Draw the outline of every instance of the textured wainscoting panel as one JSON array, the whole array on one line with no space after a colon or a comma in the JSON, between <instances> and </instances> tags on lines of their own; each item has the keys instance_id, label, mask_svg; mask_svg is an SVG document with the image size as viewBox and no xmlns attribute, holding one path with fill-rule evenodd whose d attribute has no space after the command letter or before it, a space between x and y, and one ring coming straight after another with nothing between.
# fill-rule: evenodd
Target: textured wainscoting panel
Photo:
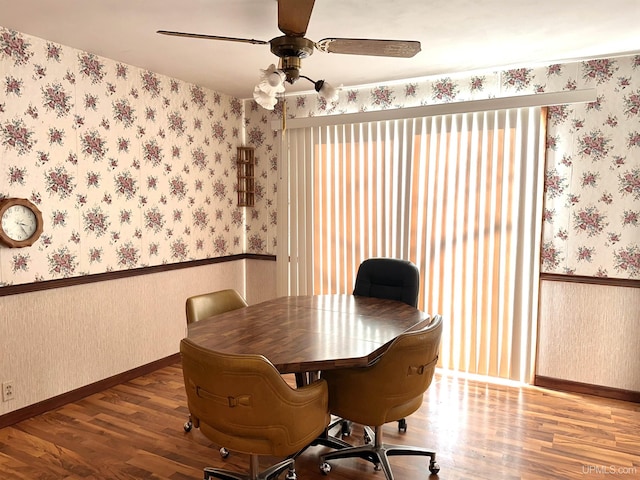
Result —
<instances>
[{"instance_id":1,"label":"textured wainscoting panel","mask_svg":"<svg viewBox=\"0 0 640 480\"><path fill-rule=\"evenodd\" d=\"M541 281L537 375L640 392L640 288L634 288L551 281Z\"/></svg>"},{"instance_id":2,"label":"textured wainscoting panel","mask_svg":"<svg viewBox=\"0 0 640 480\"><path fill-rule=\"evenodd\" d=\"M38 402L177 353L186 329L184 303L188 296L224 288L235 288L245 296L245 259L121 279L0 297L0 381L13 380L17 398L8 402L0 402L0 415Z\"/></svg>"},{"instance_id":3,"label":"textured wainscoting panel","mask_svg":"<svg viewBox=\"0 0 640 480\"><path fill-rule=\"evenodd\" d=\"M253 304L258 303L275 298L277 296L276 287L276 260L266 260L246 259L246 289L247 295L246 299L249 304Z\"/></svg>"}]
</instances>

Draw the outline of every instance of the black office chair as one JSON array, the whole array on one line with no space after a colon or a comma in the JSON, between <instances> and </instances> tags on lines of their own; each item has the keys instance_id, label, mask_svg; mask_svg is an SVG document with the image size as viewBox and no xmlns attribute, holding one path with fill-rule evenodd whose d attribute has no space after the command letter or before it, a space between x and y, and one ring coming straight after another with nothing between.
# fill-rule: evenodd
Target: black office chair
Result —
<instances>
[{"instance_id":1,"label":"black office chair","mask_svg":"<svg viewBox=\"0 0 640 480\"><path fill-rule=\"evenodd\" d=\"M353 295L382 298L401 301L417 308L420 278L418 268L410 261L392 258L371 258L362 262L358 270Z\"/></svg>"},{"instance_id":2,"label":"black office chair","mask_svg":"<svg viewBox=\"0 0 640 480\"><path fill-rule=\"evenodd\" d=\"M417 308L418 299L420 280L419 270L412 262L400 259L376 257L365 260L360 265L357 273L353 295L389 299L403 302ZM351 422L345 420L340 423L342 436L349 436L351 432ZM400 432L406 432L407 426L405 418L398 420L398 428ZM371 441L368 435L365 435L365 441Z\"/></svg>"}]
</instances>

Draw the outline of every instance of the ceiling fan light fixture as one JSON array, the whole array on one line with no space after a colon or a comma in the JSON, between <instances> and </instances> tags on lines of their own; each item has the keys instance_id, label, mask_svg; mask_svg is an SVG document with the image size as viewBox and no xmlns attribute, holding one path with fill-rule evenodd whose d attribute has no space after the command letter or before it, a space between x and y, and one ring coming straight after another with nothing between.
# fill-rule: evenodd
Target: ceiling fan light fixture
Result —
<instances>
[{"instance_id":1,"label":"ceiling fan light fixture","mask_svg":"<svg viewBox=\"0 0 640 480\"><path fill-rule=\"evenodd\" d=\"M275 65L271 64L267 69L261 71L262 73L257 88L270 95L285 92L284 82L286 78L283 71L276 69Z\"/></svg>"},{"instance_id":2,"label":"ceiling fan light fixture","mask_svg":"<svg viewBox=\"0 0 640 480\"><path fill-rule=\"evenodd\" d=\"M280 63L281 71L285 74L286 82L290 84L294 84L298 79L300 75L301 61L300 57L282 57Z\"/></svg>"},{"instance_id":3,"label":"ceiling fan light fixture","mask_svg":"<svg viewBox=\"0 0 640 480\"><path fill-rule=\"evenodd\" d=\"M300 74L300 78L304 78L314 84L314 88L319 95L323 98L329 102L338 100L338 95L339 89L333 86L324 80L315 81L308 77Z\"/></svg>"},{"instance_id":4,"label":"ceiling fan light fixture","mask_svg":"<svg viewBox=\"0 0 640 480\"><path fill-rule=\"evenodd\" d=\"M280 87L284 92L284 81L285 77L283 73L284 72L277 71L276 72L270 73L267 78L266 80L269 85L275 89Z\"/></svg>"},{"instance_id":5,"label":"ceiling fan light fixture","mask_svg":"<svg viewBox=\"0 0 640 480\"><path fill-rule=\"evenodd\" d=\"M253 97L257 104L268 110L273 110L277 102L277 92L272 91L268 92L261 89L259 85L254 88Z\"/></svg>"},{"instance_id":6,"label":"ceiling fan light fixture","mask_svg":"<svg viewBox=\"0 0 640 480\"><path fill-rule=\"evenodd\" d=\"M338 89L327 82L323 80L318 80L320 81L315 82L315 88L321 97L325 99L330 102L338 100Z\"/></svg>"},{"instance_id":7,"label":"ceiling fan light fixture","mask_svg":"<svg viewBox=\"0 0 640 480\"><path fill-rule=\"evenodd\" d=\"M292 83L299 78L304 78L313 84L316 91L322 98L329 102L333 102L338 100L339 88L334 87L324 80L315 81L304 75L299 75L299 62L294 62L290 64L286 62L282 62L282 69L277 69L273 63L267 69L261 70L261 76L259 82L254 88L253 97L257 104L268 110L274 110L277 101L277 95L285 91L285 82Z\"/></svg>"}]
</instances>

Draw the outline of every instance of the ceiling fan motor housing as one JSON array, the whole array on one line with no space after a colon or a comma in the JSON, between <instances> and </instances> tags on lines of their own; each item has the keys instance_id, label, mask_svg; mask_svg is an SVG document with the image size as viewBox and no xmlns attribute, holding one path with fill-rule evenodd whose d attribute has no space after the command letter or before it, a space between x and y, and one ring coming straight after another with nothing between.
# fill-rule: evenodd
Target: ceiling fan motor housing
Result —
<instances>
[{"instance_id":1,"label":"ceiling fan motor housing","mask_svg":"<svg viewBox=\"0 0 640 480\"><path fill-rule=\"evenodd\" d=\"M288 57L306 58L312 54L316 44L312 41L302 37L281 36L275 38L270 41L271 51L277 56L281 58Z\"/></svg>"},{"instance_id":2,"label":"ceiling fan motor housing","mask_svg":"<svg viewBox=\"0 0 640 480\"><path fill-rule=\"evenodd\" d=\"M272 53L281 58L281 62L280 69L284 71L286 75L286 81L292 85L299 77L299 72L301 65L301 59L309 57L313 52L315 46L314 42L303 37L281 36L271 40L270 43Z\"/></svg>"}]
</instances>

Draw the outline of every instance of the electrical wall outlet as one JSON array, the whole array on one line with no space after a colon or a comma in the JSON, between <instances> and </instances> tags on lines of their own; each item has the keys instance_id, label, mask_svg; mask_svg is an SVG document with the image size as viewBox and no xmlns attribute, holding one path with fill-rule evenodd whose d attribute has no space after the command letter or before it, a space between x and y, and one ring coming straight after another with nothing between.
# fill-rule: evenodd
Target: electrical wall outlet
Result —
<instances>
[{"instance_id":1,"label":"electrical wall outlet","mask_svg":"<svg viewBox=\"0 0 640 480\"><path fill-rule=\"evenodd\" d=\"M11 400L15 398L15 394L14 383L13 381L7 381L2 383L2 398L3 402L6 402Z\"/></svg>"}]
</instances>

